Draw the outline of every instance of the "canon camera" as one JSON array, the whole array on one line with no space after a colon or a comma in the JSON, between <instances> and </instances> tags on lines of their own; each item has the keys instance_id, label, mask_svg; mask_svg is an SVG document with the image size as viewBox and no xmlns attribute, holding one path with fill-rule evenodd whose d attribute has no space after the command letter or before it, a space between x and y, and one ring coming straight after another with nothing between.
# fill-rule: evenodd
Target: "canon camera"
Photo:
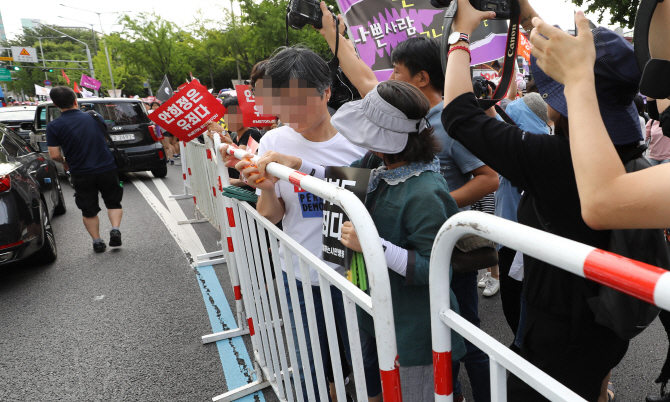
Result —
<instances>
[{"instance_id":1,"label":"canon camera","mask_svg":"<svg viewBox=\"0 0 670 402\"><path fill-rule=\"evenodd\" d=\"M286 17L288 25L292 28L298 30L302 29L306 25L310 25L317 29L322 29L322 18L323 14L321 9L319 0L290 0L287 9L287 15Z\"/></svg>"},{"instance_id":2,"label":"canon camera","mask_svg":"<svg viewBox=\"0 0 670 402\"><path fill-rule=\"evenodd\" d=\"M479 11L494 11L496 15L495 20L509 20L512 16L512 8L517 7L517 0L469 0L472 6ZM445 8L449 6L453 0L431 0L431 5L436 8Z\"/></svg>"}]
</instances>

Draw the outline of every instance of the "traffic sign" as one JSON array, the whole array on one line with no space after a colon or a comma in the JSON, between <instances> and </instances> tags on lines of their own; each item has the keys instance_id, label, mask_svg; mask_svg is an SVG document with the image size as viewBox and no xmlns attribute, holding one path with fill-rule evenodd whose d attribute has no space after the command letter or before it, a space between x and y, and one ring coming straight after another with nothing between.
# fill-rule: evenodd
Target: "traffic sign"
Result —
<instances>
[{"instance_id":1,"label":"traffic sign","mask_svg":"<svg viewBox=\"0 0 670 402\"><path fill-rule=\"evenodd\" d=\"M13 57L0 57L0 61L13 61Z\"/></svg>"},{"instance_id":2,"label":"traffic sign","mask_svg":"<svg viewBox=\"0 0 670 402\"><path fill-rule=\"evenodd\" d=\"M9 70L5 69L0 69L0 81L10 81L12 80L11 75Z\"/></svg>"},{"instance_id":3,"label":"traffic sign","mask_svg":"<svg viewBox=\"0 0 670 402\"><path fill-rule=\"evenodd\" d=\"M13 59L14 61L23 62L38 63L38 60L36 48L30 47L11 47Z\"/></svg>"},{"instance_id":4,"label":"traffic sign","mask_svg":"<svg viewBox=\"0 0 670 402\"><path fill-rule=\"evenodd\" d=\"M53 83L49 80L45 80L44 82L45 86L51 86L52 84Z\"/></svg>"}]
</instances>

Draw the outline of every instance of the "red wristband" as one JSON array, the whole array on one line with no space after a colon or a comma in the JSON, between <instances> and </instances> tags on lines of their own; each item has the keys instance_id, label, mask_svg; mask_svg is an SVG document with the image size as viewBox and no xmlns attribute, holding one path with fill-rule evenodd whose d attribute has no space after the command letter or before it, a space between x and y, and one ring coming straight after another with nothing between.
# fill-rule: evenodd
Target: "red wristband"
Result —
<instances>
[{"instance_id":1,"label":"red wristband","mask_svg":"<svg viewBox=\"0 0 670 402\"><path fill-rule=\"evenodd\" d=\"M463 50L467 52L469 54L470 60L471 62L471 53L469 48L465 46L452 46L448 53L448 58L454 50Z\"/></svg>"}]
</instances>

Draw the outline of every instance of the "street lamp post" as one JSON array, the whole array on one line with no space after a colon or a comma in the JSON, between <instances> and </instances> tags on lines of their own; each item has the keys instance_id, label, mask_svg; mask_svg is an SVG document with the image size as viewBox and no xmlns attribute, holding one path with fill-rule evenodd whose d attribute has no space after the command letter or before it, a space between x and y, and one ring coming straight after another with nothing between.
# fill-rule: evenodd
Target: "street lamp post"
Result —
<instances>
[{"instance_id":1,"label":"street lamp post","mask_svg":"<svg viewBox=\"0 0 670 402\"><path fill-rule=\"evenodd\" d=\"M102 35L102 39L108 66L110 77L112 88L115 92L116 90L114 82L112 70L107 48L106 43L105 37L104 30L101 19L101 14L106 13L114 14L117 13L128 13L133 11L127 11L105 12L97 12L69 6L60 3L61 6L91 13L97 14L99 18L100 26Z\"/></svg>"},{"instance_id":2,"label":"street lamp post","mask_svg":"<svg viewBox=\"0 0 670 402\"><path fill-rule=\"evenodd\" d=\"M93 37L94 51L97 55L97 52L96 33L93 28L94 24L65 17L59 16L58 18L69 20L81 23L88 25L90 25L91 32Z\"/></svg>"},{"instance_id":3,"label":"street lamp post","mask_svg":"<svg viewBox=\"0 0 670 402\"><path fill-rule=\"evenodd\" d=\"M58 33L76 41L83 44L85 47L88 60L89 68L91 75L91 77L95 79L95 74L93 66L92 61L90 50L87 44L84 42L70 36L50 26L42 24L39 24L42 26L52 30ZM95 93L97 97L99 95L97 89ZM34 19L33 22L37 22Z\"/></svg>"},{"instance_id":4,"label":"street lamp post","mask_svg":"<svg viewBox=\"0 0 670 402\"><path fill-rule=\"evenodd\" d=\"M40 37L28 35L24 36L29 37L37 38L39 42L41 55L42 56L43 66L45 70L46 70L46 66L41 39L56 39L63 38L66 36L54 37ZM48 80L48 76L46 71L45 72L45 81Z\"/></svg>"}]
</instances>

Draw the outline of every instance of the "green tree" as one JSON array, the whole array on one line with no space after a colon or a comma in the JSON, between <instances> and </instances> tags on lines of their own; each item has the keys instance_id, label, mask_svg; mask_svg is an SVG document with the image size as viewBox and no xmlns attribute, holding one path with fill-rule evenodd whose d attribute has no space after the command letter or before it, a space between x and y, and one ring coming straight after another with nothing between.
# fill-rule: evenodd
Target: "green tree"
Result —
<instances>
[{"instance_id":1,"label":"green tree","mask_svg":"<svg viewBox=\"0 0 670 402\"><path fill-rule=\"evenodd\" d=\"M623 27L633 28L637 11L640 1L638 0L570 0L575 4L580 7L585 4L587 5L587 12L592 13L599 14L598 21L600 23L602 22L605 12L609 12L611 14L610 23L612 25L620 25Z\"/></svg>"},{"instance_id":2,"label":"green tree","mask_svg":"<svg viewBox=\"0 0 670 402\"><path fill-rule=\"evenodd\" d=\"M189 44L189 34L183 31L173 23L164 19L156 14L141 13L131 18L126 15L121 18L120 22L123 28L119 38L124 39L117 43L117 50L121 60L128 66L133 67L140 71L145 71L154 82L160 82L165 74L172 83L183 80L189 75L189 65L187 55L190 49Z\"/></svg>"},{"instance_id":3,"label":"green tree","mask_svg":"<svg viewBox=\"0 0 670 402\"><path fill-rule=\"evenodd\" d=\"M85 49L83 45L48 28L40 25L32 29L26 29L22 35L18 35L15 39L0 42L4 47L17 46L37 47L39 59L42 59L38 37L42 39L42 51L46 60L74 60L82 62L46 62L46 66L53 69L53 73L47 73L47 77L54 85L68 85L60 70L63 69L71 80L72 87L72 80L79 81L82 73L90 75ZM12 72L12 76L16 79L8 85L8 89L19 93L23 90L27 96L35 96L34 85L44 86L45 74L42 70L42 62L38 63L11 63L21 67L20 71ZM88 44L90 49L93 49L93 39L90 30L85 30L57 27L57 29L65 34ZM2 68L10 62L3 62ZM74 70L78 68L84 68L87 70Z\"/></svg>"}]
</instances>

